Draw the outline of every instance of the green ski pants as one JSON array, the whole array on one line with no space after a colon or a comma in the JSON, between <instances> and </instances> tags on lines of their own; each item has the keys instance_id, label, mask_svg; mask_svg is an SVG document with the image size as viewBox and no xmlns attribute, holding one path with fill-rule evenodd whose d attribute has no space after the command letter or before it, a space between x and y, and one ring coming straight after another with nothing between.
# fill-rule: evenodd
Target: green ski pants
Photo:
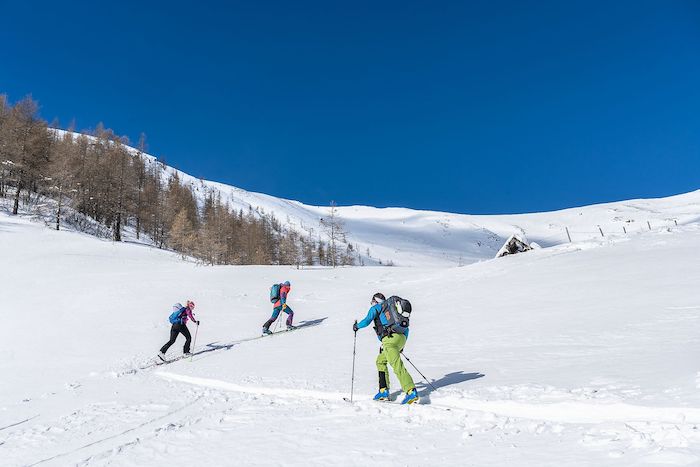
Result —
<instances>
[{"instance_id":1,"label":"green ski pants","mask_svg":"<svg viewBox=\"0 0 700 467\"><path fill-rule=\"evenodd\" d=\"M407 392L415 387L414 381L401 360L400 353L406 343L406 336L398 333L382 338L382 347L376 361L376 365L380 375L380 387L383 379L386 384L385 388L389 390L389 377L387 363L392 367L401 385L403 391Z\"/></svg>"}]
</instances>

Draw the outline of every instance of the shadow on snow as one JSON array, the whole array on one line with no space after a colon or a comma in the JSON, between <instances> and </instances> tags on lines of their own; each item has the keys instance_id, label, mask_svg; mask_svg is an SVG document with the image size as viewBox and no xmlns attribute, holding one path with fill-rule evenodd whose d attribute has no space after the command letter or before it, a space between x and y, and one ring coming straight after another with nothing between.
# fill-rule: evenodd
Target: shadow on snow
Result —
<instances>
[{"instance_id":1,"label":"shadow on snow","mask_svg":"<svg viewBox=\"0 0 700 467\"><path fill-rule=\"evenodd\" d=\"M417 383L416 386L420 399L420 404L431 404L430 394L436 390L451 385L458 384L463 382L481 378L486 375L477 372L465 373L462 370L457 372L449 373L437 380L431 382L432 386L424 381ZM390 400L396 400L402 394L401 390L390 393Z\"/></svg>"}]
</instances>

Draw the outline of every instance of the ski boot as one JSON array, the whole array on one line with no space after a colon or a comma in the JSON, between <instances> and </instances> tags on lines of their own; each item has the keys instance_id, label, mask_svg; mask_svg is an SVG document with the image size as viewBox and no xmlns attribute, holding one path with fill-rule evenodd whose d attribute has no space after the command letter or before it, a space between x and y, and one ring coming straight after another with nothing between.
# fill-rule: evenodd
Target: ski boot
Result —
<instances>
[{"instance_id":1,"label":"ski boot","mask_svg":"<svg viewBox=\"0 0 700 467\"><path fill-rule=\"evenodd\" d=\"M163 362L167 362L167 360L166 356L163 352L159 352L157 355L159 359Z\"/></svg>"},{"instance_id":2,"label":"ski boot","mask_svg":"<svg viewBox=\"0 0 700 467\"><path fill-rule=\"evenodd\" d=\"M415 388L414 388L407 392L405 397L401 403L403 405L408 404L412 404L418 402L419 402L419 398L417 392Z\"/></svg>"},{"instance_id":3,"label":"ski boot","mask_svg":"<svg viewBox=\"0 0 700 467\"><path fill-rule=\"evenodd\" d=\"M389 401L390 394L387 388L380 388L379 392L374 396L373 400L376 401Z\"/></svg>"},{"instance_id":4,"label":"ski boot","mask_svg":"<svg viewBox=\"0 0 700 467\"><path fill-rule=\"evenodd\" d=\"M287 326L287 331L292 331L297 329L297 326L295 326L290 324L288 325Z\"/></svg>"},{"instance_id":5,"label":"ski boot","mask_svg":"<svg viewBox=\"0 0 700 467\"><path fill-rule=\"evenodd\" d=\"M265 336L265 335L269 335L273 334L271 330L268 328L263 327L262 331L262 335Z\"/></svg>"}]
</instances>

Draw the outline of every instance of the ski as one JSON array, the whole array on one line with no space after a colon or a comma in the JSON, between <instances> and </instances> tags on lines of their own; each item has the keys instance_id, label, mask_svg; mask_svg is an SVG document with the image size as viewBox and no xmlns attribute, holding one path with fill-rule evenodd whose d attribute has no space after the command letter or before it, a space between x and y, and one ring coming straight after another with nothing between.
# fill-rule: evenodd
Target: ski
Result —
<instances>
[{"instance_id":1,"label":"ski","mask_svg":"<svg viewBox=\"0 0 700 467\"><path fill-rule=\"evenodd\" d=\"M371 402L374 402L386 404L391 404L395 403L395 401L389 400L374 400ZM354 403L354 401L351 401L349 397L342 397L343 401L350 403ZM420 400L419 398L416 402L409 404L402 404L404 405L408 405L421 404Z\"/></svg>"},{"instance_id":2,"label":"ski","mask_svg":"<svg viewBox=\"0 0 700 467\"><path fill-rule=\"evenodd\" d=\"M155 364L156 366L165 365L172 363L176 361L184 359L189 357L192 355L183 355L174 358L163 360L159 359L159 361L156 361Z\"/></svg>"},{"instance_id":3,"label":"ski","mask_svg":"<svg viewBox=\"0 0 700 467\"><path fill-rule=\"evenodd\" d=\"M180 355L176 357L170 358L163 361L159 356L156 356L154 362L144 365L138 367L138 370L143 370L151 368L158 366L165 365L194 356L198 356L199 355L217 350L217 348L203 348L193 352L189 355Z\"/></svg>"},{"instance_id":4,"label":"ski","mask_svg":"<svg viewBox=\"0 0 700 467\"><path fill-rule=\"evenodd\" d=\"M270 334L264 333L259 337L270 337L274 335L294 331L300 328L298 327L296 327L292 329L285 329L278 331L268 333Z\"/></svg>"},{"instance_id":5,"label":"ski","mask_svg":"<svg viewBox=\"0 0 700 467\"><path fill-rule=\"evenodd\" d=\"M233 345L245 342L248 342L274 336L280 334L282 334L320 325L326 318L321 319L301 322L298 326L296 326L292 329L285 329L268 334L264 334L253 337L241 339L233 342L228 345ZM207 345L212 346L212 343Z\"/></svg>"}]
</instances>

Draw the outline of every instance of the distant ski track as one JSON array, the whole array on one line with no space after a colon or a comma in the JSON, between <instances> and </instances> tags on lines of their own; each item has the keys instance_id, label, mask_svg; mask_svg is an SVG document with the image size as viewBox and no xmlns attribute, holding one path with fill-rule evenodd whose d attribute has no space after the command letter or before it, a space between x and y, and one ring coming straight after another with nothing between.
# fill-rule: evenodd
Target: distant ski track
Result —
<instances>
[{"instance_id":1,"label":"distant ski track","mask_svg":"<svg viewBox=\"0 0 700 467\"><path fill-rule=\"evenodd\" d=\"M18 422L5 426L0 428L0 431L25 423L38 417L39 417L39 414L38 414L34 416Z\"/></svg>"},{"instance_id":2,"label":"distant ski track","mask_svg":"<svg viewBox=\"0 0 700 467\"><path fill-rule=\"evenodd\" d=\"M260 335L258 336L240 339L224 344L211 343L206 345L211 349L200 351L199 354L223 349L228 350L236 345L248 342L255 341L267 338L271 338L277 335L292 333L299 330L321 325L326 318L322 318L302 323L293 330L292 331L286 330L277 331L269 335ZM194 360L196 361L206 357L201 357ZM194 353L196 357L199 353Z\"/></svg>"},{"instance_id":3,"label":"distant ski track","mask_svg":"<svg viewBox=\"0 0 700 467\"><path fill-rule=\"evenodd\" d=\"M213 352L220 350L228 350L237 345L242 343L254 341L266 338L274 337L275 335L284 334L307 328L314 327L322 324L326 318L319 319L303 322L293 330L285 330L277 331L270 335L263 335L241 339L224 344L211 343L206 345L198 350L192 352L192 356L197 358L193 358L194 362L206 357L200 355ZM157 361L144 365L138 367L127 372L128 373L134 373L138 371L166 365L189 358L183 355L169 360L165 362Z\"/></svg>"},{"instance_id":4,"label":"distant ski track","mask_svg":"<svg viewBox=\"0 0 700 467\"><path fill-rule=\"evenodd\" d=\"M200 395L199 397L177 409L155 418L142 423L129 429L102 439L89 443L79 447L38 461L26 466L30 467L54 460L60 458L67 456L100 443L114 439L127 434L151 424L167 418L177 413L182 411L196 403L204 397Z\"/></svg>"}]
</instances>

